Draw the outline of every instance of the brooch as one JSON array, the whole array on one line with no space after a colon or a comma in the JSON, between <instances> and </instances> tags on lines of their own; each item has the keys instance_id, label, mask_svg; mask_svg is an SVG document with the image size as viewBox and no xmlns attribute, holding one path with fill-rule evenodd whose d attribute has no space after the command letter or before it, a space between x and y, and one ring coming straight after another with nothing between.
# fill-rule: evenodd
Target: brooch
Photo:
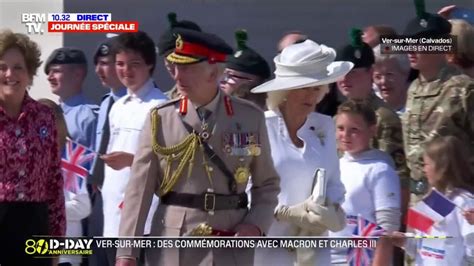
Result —
<instances>
[{"instance_id":1,"label":"brooch","mask_svg":"<svg viewBox=\"0 0 474 266\"><path fill-rule=\"evenodd\" d=\"M43 139L47 137L48 135L48 130L46 126L42 126L39 131L40 138Z\"/></svg>"}]
</instances>

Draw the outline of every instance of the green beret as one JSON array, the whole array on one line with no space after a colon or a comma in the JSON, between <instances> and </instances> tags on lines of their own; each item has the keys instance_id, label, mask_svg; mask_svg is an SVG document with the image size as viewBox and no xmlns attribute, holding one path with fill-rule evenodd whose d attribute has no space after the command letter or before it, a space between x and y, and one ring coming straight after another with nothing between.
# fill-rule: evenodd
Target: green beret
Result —
<instances>
[{"instance_id":1,"label":"green beret","mask_svg":"<svg viewBox=\"0 0 474 266\"><path fill-rule=\"evenodd\" d=\"M424 0L415 0L415 4L417 16L411 20L409 22L405 28L404 35L415 37L430 37L445 36L450 34L451 30L451 23L447 20L440 16L435 14L427 13L425 10L425 5Z\"/></svg>"},{"instance_id":2,"label":"green beret","mask_svg":"<svg viewBox=\"0 0 474 266\"><path fill-rule=\"evenodd\" d=\"M228 57L226 66L227 68L258 76L265 80L269 78L271 74L270 68L268 64L264 58L255 51L246 45L247 38L247 34L245 30L240 30L236 32L237 47L237 51L233 55Z\"/></svg>"},{"instance_id":3,"label":"green beret","mask_svg":"<svg viewBox=\"0 0 474 266\"><path fill-rule=\"evenodd\" d=\"M87 65L87 61L85 55L83 51L77 48L69 47L62 47L64 48L59 48L54 50L48 58L45 63L45 66L44 70L47 75L49 71L49 66L53 64L76 64Z\"/></svg>"},{"instance_id":4,"label":"green beret","mask_svg":"<svg viewBox=\"0 0 474 266\"><path fill-rule=\"evenodd\" d=\"M195 23L191 21L185 20L177 21L177 17L175 13L169 13L168 16L169 28L164 32L160 36L157 43L158 51L158 56L162 56L172 51L175 47L176 37L172 30L176 28L188 29L197 31L202 32L201 28Z\"/></svg>"},{"instance_id":5,"label":"green beret","mask_svg":"<svg viewBox=\"0 0 474 266\"><path fill-rule=\"evenodd\" d=\"M354 28L350 31L351 40L351 44L348 44L338 49L337 52L336 61L349 61L353 63L355 68L370 67L374 64L375 60L374 54L372 48L366 43L362 41L362 30Z\"/></svg>"}]
</instances>

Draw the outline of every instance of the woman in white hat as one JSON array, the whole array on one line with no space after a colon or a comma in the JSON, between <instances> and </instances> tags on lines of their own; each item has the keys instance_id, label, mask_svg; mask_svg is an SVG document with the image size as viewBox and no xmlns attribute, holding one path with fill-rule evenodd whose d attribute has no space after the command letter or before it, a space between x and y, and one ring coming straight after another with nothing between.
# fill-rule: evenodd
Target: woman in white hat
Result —
<instances>
[{"instance_id":1,"label":"woman in white hat","mask_svg":"<svg viewBox=\"0 0 474 266\"><path fill-rule=\"evenodd\" d=\"M336 55L335 49L307 40L301 43L290 45L274 58L276 78L252 89L253 93L268 93L267 105L269 110L265 114L273 161L277 170L281 177L281 191L279 195L279 203L275 211L275 219L267 234L271 236L303 236L326 235L328 230L339 231L345 227L345 215L340 206L344 199L345 189L340 180L339 159L337 154L334 123L331 117L314 112L316 105L328 91L328 84L335 82L349 72L354 65L349 62L334 62ZM319 265L330 265L330 249L295 250L257 249L255 259L255 265ZM319 168L319 173L325 173L325 178L316 178Z\"/></svg>"}]
</instances>

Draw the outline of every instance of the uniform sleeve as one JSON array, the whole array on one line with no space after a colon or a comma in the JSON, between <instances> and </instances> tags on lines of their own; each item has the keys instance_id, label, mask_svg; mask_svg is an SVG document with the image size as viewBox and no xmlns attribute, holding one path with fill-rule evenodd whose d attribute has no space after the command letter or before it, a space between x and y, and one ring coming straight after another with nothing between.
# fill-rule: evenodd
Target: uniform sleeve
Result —
<instances>
[{"instance_id":1,"label":"uniform sleeve","mask_svg":"<svg viewBox=\"0 0 474 266\"><path fill-rule=\"evenodd\" d=\"M148 115L139 138L139 142L137 152L134 157L134 160L131 169L130 179L125 192L124 201L119 229L119 236L123 237L130 236L143 236L146 219L151 205L153 196L159 185L158 179L161 175L159 168L159 160L152 148L152 138L156 138L156 136L152 136L150 115ZM117 249L117 257L122 256L129 256L138 257L139 253L138 249L125 249ZM161 125L157 125L157 129L161 129Z\"/></svg>"},{"instance_id":2,"label":"uniform sleeve","mask_svg":"<svg viewBox=\"0 0 474 266\"><path fill-rule=\"evenodd\" d=\"M85 218L90 214L91 210L91 203L86 189L85 193L75 194L76 193L67 192L65 193L69 193L70 197L70 199L65 202L66 210L66 217L67 221L79 221Z\"/></svg>"},{"instance_id":3,"label":"uniform sleeve","mask_svg":"<svg viewBox=\"0 0 474 266\"><path fill-rule=\"evenodd\" d=\"M55 236L64 236L66 227L65 208L64 196L63 189L63 177L61 171L61 164L58 147L57 140L57 130L53 123L51 123L50 128L52 128L51 132L52 132L51 136L53 145L51 145L50 152L51 158L49 167L50 173L48 176L50 179L48 183L49 186L47 196L50 229L50 235ZM50 121L54 121L52 117Z\"/></svg>"},{"instance_id":4,"label":"uniform sleeve","mask_svg":"<svg viewBox=\"0 0 474 266\"><path fill-rule=\"evenodd\" d=\"M245 218L244 223L256 225L261 231L263 233L267 232L273 220L274 209L278 202L277 197L280 191L280 178L275 169L272 160L269 140L265 120L263 113L262 112L259 116L258 126L259 124L259 138L261 141L261 152L260 156L255 156L250 166L253 185L250 190L252 200L249 212Z\"/></svg>"},{"instance_id":5,"label":"uniform sleeve","mask_svg":"<svg viewBox=\"0 0 474 266\"><path fill-rule=\"evenodd\" d=\"M378 146L377 148L389 154L392 158L395 164L396 169L401 182L401 186L405 188L409 186L408 185L409 171L406 162L405 152L403 144L403 135L401 122L399 118L394 113L393 116L388 116L383 121L379 119L380 120L377 126L378 128Z\"/></svg>"},{"instance_id":6,"label":"uniform sleeve","mask_svg":"<svg viewBox=\"0 0 474 266\"><path fill-rule=\"evenodd\" d=\"M97 124L97 113L93 110L95 109L91 109L89 114L87 115L87 119L85 119L83 134L85 135L87 143L83 144L85 145L91 149L95 149L96 132Z\"/></svg>"},{"instance_id":7,"label":"uniform sleeve","mask_svg":"<svg viewBox=\"0 0 474 266\"><path fill-rule=\"evenodd\" d=\"M334 121L330 119L327 124L327 132L326 136L327 140L327 153L326 155L328 159L328 166L327 172L328 176L327 189L327 196L331 202L340 204L344 203L346 190L344 185L341 181L340 177L340 173L339 158L337 153L336 136Z\"/></svg>"},{"instance_id":8,"label":"uniform sleeve","mask_svg":"<svg viewBox=\"0 0 474 266\"><path fill-rule=\"evenodd\" d=\"M385 209L395 208L400 209L400 183L399 178L396 172L388 165L384 163L379 163L372 170L367 184L371 192L371 196L374 204L374 210L377 211Z\"/></svg>"}]
</instances>

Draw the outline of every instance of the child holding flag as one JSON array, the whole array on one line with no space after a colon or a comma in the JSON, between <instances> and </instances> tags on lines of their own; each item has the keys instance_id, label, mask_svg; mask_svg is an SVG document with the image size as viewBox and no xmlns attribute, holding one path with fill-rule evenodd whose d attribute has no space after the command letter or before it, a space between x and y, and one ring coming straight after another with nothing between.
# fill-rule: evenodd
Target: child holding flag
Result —
<instances>
[{"instance_id":1,"label":"child holding flag","mask_svg":"<svg viewBox=\"0 0 474 266\"><path fill-rule=\"evenodd\" d=\"M376 131L377 116L369 104L364 101L350 100L339 106L336 118L336 136L340 150L345 152L340 160L341 180L346 188L346 199L342 206L347 215L347 225L342 231L335 233L330 232L330 236L347 237L379 237L386 231L391 232L399 229L401 212L400 185L399 178L393 166L393 161L389 155L379 150L370 148L370 142ZM391 242L384 239L379 239L375 252L370 249L332 249L331 264L342 265L390 265L392 250Z\"/></svg>"},{"instance_id":2,"label":"child holding flag","mask_svg":"<svg viewBox=\"0 0 474 266\"><path fill-rule=\"evenodd\" d=\"M470 224L464 216L465 209L474 204L474 175L469 163L466 148L456 137L452 136L436 137L425 145L424 162L424 171L428 181L433 189L423 200L409 210L408 215L408 227L414 228L417 235L413 238L406 239L405 234L398 232L394 233L394 244L405 248L407 254L415 258L415 265L472 265L474 261L474 225ZM426 233L430 237L423 237Z\"/></svg>"},{"instance_id":3,"label":"child holding flag","mask_svg":"<svg viewBox=\"0 0 474 266\"><path fill-rule=\"evenodd\" d=\"M64 166L66 165L70 165L70 162L65 162L64 155L62 157L62 166L64 181L64 190L66 217L66 237L82 237L83 235L81 220L85 218L90 214L91 207L85 179L84 177L80 183L81 178L68 169L76 169L80 168L80 164L70 168ZM68 133L66 124L62 109L54 102L48 99L40 99L39 102L49 107L54 111L55 121L58 133L58 139L59 151L64 153L66 148L73 144L67 138ZM59 265L66 265L77 266L81 265L82 259L80 255L61 255L59 259ZM91 163L94 155L89 151L83 151L86 153L85 157L91 157L89 158L84 158L89 162L88 167ZM78 150L79 146L77 146L76 150ZM80 145L76 143L75 145Z\"/></svg>"}]
</instances>

